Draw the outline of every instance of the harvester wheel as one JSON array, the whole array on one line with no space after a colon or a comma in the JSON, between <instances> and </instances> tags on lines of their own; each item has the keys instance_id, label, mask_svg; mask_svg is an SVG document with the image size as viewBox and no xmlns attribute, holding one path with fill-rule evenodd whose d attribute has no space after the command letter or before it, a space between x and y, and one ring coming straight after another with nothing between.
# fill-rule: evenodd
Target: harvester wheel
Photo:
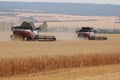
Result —
<instances>
[{"instance_id":1,"label":"harvester wheel","mask_svg":"<svg viewBox=\"0 0 120 80\"><path fill-rule=\"evenodd\" d=\"M14 40L14 36L12 35L10 35L11 40Z\"/></svg>"},{"instance_id":2,"label":"harvester wheel","mask_svg":"<svg viewBox=\"0 0 120 80\"><path fill-rule=\"evenodd\" d=\"M26 41L30 41L32 40L28 37L24 37L24 39L22 40Z\"/></svg>"},{"instance_id":3,"label":"harvester wheel","mask_svg":"<svg viewBox=\"0 0 120 80\"><path fill-rule=\"evenodd\" d=\"M27 37L23 37L23 40L26 41L27 41Z\"/></svg>"}]
</instances>

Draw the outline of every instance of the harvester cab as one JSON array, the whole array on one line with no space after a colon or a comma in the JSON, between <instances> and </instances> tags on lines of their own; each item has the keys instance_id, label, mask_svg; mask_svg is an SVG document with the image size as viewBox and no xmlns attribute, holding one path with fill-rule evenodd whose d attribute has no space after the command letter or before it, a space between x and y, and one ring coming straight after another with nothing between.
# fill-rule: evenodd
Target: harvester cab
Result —
<instances>
[{"instance_id":1,"label":"harvester cab","mask_svg":"<svg viewBox=\"0 0 120 80\"><path fill-rule=\"evenodd\" d=\"M107 37L103 36L95 36L96 30L95 30L91 27L82 27L80 30L76 31L76 33L78 36L78 37L90 40L107 40Z\"/></svg>"},{"instance_id":2,"label":"harvester cab","mask_svg":"<svg viewBox=\"0 0 120 80\"><path fill-rule=\"evenodd\" d=\"M11 35L11 38L15 38L13 39L19 38L23 40L32 41L37 41L35 40L42 41L55 41L56 40L55 36L51 36L39 35L40 28L36 28L34 24L32 22L28 22L24 21L21 25L21 26L12 27L11 30L12 32L13 30L13 35Z\"/></svg>"}]
</instances>

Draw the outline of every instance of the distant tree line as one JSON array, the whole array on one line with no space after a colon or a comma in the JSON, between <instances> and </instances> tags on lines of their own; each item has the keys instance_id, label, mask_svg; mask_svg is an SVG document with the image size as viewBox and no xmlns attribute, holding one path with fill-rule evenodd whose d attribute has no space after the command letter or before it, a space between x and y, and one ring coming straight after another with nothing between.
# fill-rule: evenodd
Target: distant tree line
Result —
<instances>
[{"instance_id":1,"label":"distant tree line","mask_svg":"<svg viewBox=\"0 0 120 80\"><path fill-rule=\"evenodd\" d=\"M59 27L48 27L48 25L46 21L45 21L40 25L37 27L41 28L42 33L43 32L75 32L81 28L82 27L65 27L67 26ZM7 23L3 22L0 22L0 31L4 32L5 31L11 31L11 27L16 26L17 23L11 22ZM96 29L97 34L98 33L109 34L120 34L120 29Z\"/></svg>"},{"instance_id":2,"label":"distant tree line","mask_svg":"<svg viewBox=\"0 0 120 80\"><path fill-rule=\"evenodd\" d=\"M49 30L47 31L52 32L75 32L81 28L79 27L52 27L47 29ZM96 29L96 33L109 34L120 34L120 29Z\"/></svg>"},{"instance_id":3,"label":"distant tree line","mask_svg":"<svg viewBox=\"0 0 120 80\"><path fill-rule=\"evenodd\" d=\"M108 34L120 34L120 29L97 29L97 33L101 33Z\"/></svg>"},{"instance_id":4,"label":"distant tree line","mask_svg":"<svg viewBox=\"0 0 120 80\"><path fill-rule=\"evenodd\" d=\"M4 22L0 22L0 31L4 32L11 31L11 27L12 27L16 24L14 22L10 22L6 23Z\"/></svg>"}]
</instances>

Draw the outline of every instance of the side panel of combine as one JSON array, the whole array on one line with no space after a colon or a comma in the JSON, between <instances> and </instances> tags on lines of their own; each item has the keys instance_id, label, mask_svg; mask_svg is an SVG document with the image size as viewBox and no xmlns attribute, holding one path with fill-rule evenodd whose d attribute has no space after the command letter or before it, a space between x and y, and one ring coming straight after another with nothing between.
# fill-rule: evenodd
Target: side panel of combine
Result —
<instances>
[{"instance_id":1,"label":"side panel of combine","mask_svg":"<svg viewBox=\"0 0 120 80\"><path fill-rule=\"evenodd\" d=\"M31 33L33 32L27 31L21 30L23 31L13 31L13 37L16 38L20 38L24 40L34 40L35 36L35 34Z\"/></svg>"}]
</instances>

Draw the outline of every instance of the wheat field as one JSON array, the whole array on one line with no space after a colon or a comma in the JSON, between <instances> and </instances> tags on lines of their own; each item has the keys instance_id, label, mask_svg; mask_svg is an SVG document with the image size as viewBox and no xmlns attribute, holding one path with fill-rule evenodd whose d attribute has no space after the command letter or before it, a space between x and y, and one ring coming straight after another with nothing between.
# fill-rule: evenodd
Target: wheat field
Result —
<instances>
[{"instance_id":1,"label":"wheat field","mask_svg":"<svg viewBox=\"0 0 120 80\"><path fill-rule=\"evenodd\" d=\"M95 68L97 69L97 66L101 66L103 68L104 65L107 65L114 66L113 69L110 67L111 69L108 68L109 66L107 66L106 70L109 70L105 73L116 73L117 74L112 74L118 77L118 80L120 79L117 75L119 75L120 73L120 35L118 34L99 34L96 36L103 36L103 35L108 37L108 40L103 41L95 40L96 41L89 40L85 40L77 38L73 33L51 33L52 34L51 35L55 35L57 37L57 41L49 42L28 41L30 42L24 41L12 41L7 39L3 37L1 41L0 42L0 79L7 80L11 79L12 80L27 80L31 79L27 77L24 78L23 76L16 79L12 77L19 75L24 75L29 74L29 76L32 74L38 73L37 76L39 73L39 77L36 79L36 78L32 76L31 80L37 80L41 79L39 80L70 80L70 78L62 77L58 79L57 77L50 77L49 75L52 74L56 75L56 72L53 72L58 70L57 74L60 74L61 70L64 72L62 73L68 77L67 73L64 74L64 73L67 70L69 72L69 69L78 69L78 70L83 68L90 70L87 68L91 67L96 66ZM79 79L78 72L77 73L73 71L74 72L70 72L71 80L85 80L84 79ZM73 76L71 75L72 74L76 74L78 78L74 79L72 79ZM97 74L104 73L104 71L103 70L95 74ZM44 77L40 77L41 73L42 74L44 74ZM50 33L43 33L43 34L47 35L49 34L50 35ZM69 34L71 38L67 38ZM109 74L105 74L105 76L109 76ZM83 71L84 75L86 74L88 74ZM0 33L5 35L7 33ZM9 77L12 76L11 78L7 78L5 77ZM51 78L43 78L45 77L49 77ZM7 41L2 41L5 39ZM90 78L91 80L95 78ZM49 73L45 73L46 72L47 72ZM113 79L112 77L111 80Z\"/></svg>"}]
</instances>

